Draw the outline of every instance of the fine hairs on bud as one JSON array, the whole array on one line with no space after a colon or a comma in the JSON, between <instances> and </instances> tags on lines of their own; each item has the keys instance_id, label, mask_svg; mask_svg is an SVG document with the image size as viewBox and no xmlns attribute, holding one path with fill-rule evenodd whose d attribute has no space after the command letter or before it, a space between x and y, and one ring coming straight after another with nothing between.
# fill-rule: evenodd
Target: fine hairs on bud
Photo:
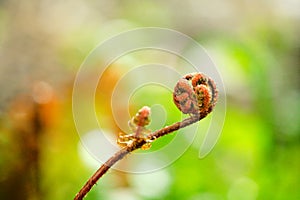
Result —
<instances>
[{"instance_id":1,"label":"fine hairs on bud","mask_svg":"<svg viewBox=\"0 0 300 200\"><path fill-rule=\"evenodd\" d=\"M206 75L202 73L191 73L193 74L188 74L182 77L177 83L174 89L173 96L173 100L178 109L185 114L195 114L206 115L210 113L213 109L216 103L218 97L218 93L215 82L211 78Z\"/></svg>"}]
</instances>

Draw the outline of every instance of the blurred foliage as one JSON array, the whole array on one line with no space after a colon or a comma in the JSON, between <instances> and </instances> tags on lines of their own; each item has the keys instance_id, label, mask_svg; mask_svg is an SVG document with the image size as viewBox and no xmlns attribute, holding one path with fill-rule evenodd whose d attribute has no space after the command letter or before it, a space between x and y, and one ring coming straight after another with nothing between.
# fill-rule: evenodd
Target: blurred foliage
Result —
<instances>
[{"instance_id":1,"label":"blurred foliage","mask_svg":"<svg viewBox=\"0 0 300 200\"><path fill-rule=\"evenodd\" d=\"M140 175L111 171L106 175L88 195L86 199L143 199L147 200L170 199L210 199L214 200L225 199L300 199L300 82L300 51L299 2L290 0L286 1L192 1L84 1L80 0L68 1L31 0L29 1L5 0L0 2L0 199L72 199L91 174L95 171L99 163L94 161L87 161L89 156L82 147L72 118L72 90L74 77L87 54L100 42L122 31L138 27L155 26L178 30L194 38L207 49L222 74L227 94L227 110L225 122L221 137L211 153L203 159L198 159L201 131L197 136L193 145L175 162L161 171ZM97 116L105 127L116 135L120 129L115 122L110 107L110 99L114 86L123 74L130 70L130 65L136 65L157 57L157 53L147 57L127 55L122 62L117 62L108 68L106 79L100 80L96 96L96 107ZM141 106L159 104L166 110L153 106L153 123L149 126L153 130L179 120L181 115L172 102L170 91L155 85L144 87L134 93L129 101L129 111L132 116ZM171 135L153 143L153 151L166 145L175 135ZM124 123L130 119L126 117L127 107L117 113L124 118ZM155 121L160 114L166 117L164 122ZM169 60L173 60L163 56L161 60ZM83 90L82 100L84 103L85 97ZM204 119L199 125L207 123ZM88 88L88 76L86 82Z\"/></svg>"}]
</instances>

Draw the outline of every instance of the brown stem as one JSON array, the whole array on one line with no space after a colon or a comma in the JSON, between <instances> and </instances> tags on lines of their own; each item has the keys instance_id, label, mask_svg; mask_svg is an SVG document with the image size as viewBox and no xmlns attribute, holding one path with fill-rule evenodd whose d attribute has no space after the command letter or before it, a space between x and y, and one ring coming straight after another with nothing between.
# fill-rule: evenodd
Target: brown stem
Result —
<instances>
[{"instance_id":1,"label":"brown stem","mask_svg":"<svg viewBox=\"0 0 300 200\"><path fill-rule=\"evenodd\" d=\"M129 153L133 151L142 147L146 142L145 140L137 140L133 145L125 147L117 152L109 159L93 174L82 188L76 195L74 199L75 200L79 200L83 199L86 194L90 191L93 186L110 168L112 166L117 162L123 158ZM177 122L169 126L167 126L152 133L148 136L149 141L150 140L154 140L167 134L175 131L185 127L194 123L206 117L207 113L201 116L199 115L192 115L191 117L187 118L180 122Z\"/></svg>"}]
</instances>

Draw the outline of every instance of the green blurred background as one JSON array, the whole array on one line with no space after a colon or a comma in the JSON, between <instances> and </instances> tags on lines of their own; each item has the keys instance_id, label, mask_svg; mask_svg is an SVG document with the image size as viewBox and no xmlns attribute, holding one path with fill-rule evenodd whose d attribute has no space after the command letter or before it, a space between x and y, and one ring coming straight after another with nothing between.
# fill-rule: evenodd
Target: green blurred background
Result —
<instances>
[{"instance_id":1,"label":"green blurred background","mask_svg":"<svg viewBox=\"0 0 300 200\"><path fill-rule=\"evenodd\" d=\"M120 32L134 28L152 26L174 29L190 36L206 48L218 67L225 83L227 102L227 110L225 122L221 137L212 152L203 159L198 159L199 147L196 140L183 156L171 165L152 174L128 174L112 170L102 178L85 199L119 199L134 200L185 199L189 200L204 199L300 199L300 81L299 77L300 73L300 2L296 0L250 1L243 0L213 1L140 1L136 0L122 1L110 1L80 0L68 1L32 0L28 1L0 0L0 194L0 199L72 199L99 164L91 159L82 147L72 117L72 88L76 73L84 59L98 43ZM147 57L132 55L110 67L106 72L108 77L100 81L96 107L99 117L104 116L107 130L116 134L119 130L113 120L110 108L110 98L113 87L122 74L121 65L131 65L160 56L154 53ZM132 114L151 99L147 94L152 93L157 101L165 105L166 111L176 113L168 116L165 124L169 124L178 120L179 113L173 105L169 92L149 87L143 92L132 97L130 110ZM169 140L152 145L162 145Z\"/></svg>"}]
</instances>

